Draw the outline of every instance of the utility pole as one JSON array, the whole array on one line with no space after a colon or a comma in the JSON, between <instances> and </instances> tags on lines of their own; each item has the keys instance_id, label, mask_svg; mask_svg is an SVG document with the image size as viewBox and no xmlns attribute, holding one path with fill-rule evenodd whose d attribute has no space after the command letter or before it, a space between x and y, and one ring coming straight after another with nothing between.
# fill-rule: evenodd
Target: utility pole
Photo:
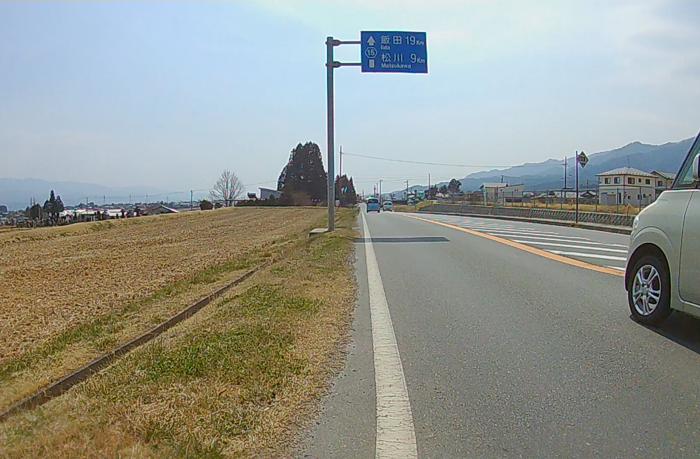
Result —
<instances>
[{"instance_id":1,"label":"utility pole","mask_svg":"<svg viewBox=\"0 0 700 459\"><path fill-rule=\"evenodd\" d=\"M342 166L343 156L342 145L340 145L339 158L339 176L342 176Z\"/></svg>"},{"instance_id":2,"label":"utility pole","mask_svg":"<svg viewBox=\"0 0 700 459\"><path fill-rule=\"evenodd\" d=\"M380 204L381 206L382 198L382 179L380 179L379 182L379 198Z\"/></svg>"},{"instance_id":3,"label":"utility pole","mask_svg":"<svg viewBox=\"0 0 700 459\"><path fill-rule=\"evenodd\" d=\"M193 190L190 190L190 210L193 210Z\"/></svg>"},{"instance_id":4,"label":"utility pole","mask_svg":"<svg viewBox=\"0 0 700 459\"><path fill-rule=\"evenodd\" d=\"M408 205L408 197L409 181L407 180L405 181L406 185L406 199Z\"/></svg>"}]
</instances>

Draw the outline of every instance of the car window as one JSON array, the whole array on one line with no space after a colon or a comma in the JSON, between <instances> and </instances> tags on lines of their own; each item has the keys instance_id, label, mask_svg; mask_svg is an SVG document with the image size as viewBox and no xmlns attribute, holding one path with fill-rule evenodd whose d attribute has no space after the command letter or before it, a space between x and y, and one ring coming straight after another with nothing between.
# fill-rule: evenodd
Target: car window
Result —
<instances>
[{"instance_id":1,"label":"car window","mask_svg":"<svg viewBox=\"0 0 700 459\"><path fill-rule=\"evenodd\" d=\"M692 163L697 154L700 153L700 143L697 138L681 168L679 173L672 187L674 189L692 188L696 186L696 183L692 175Z\"/></svg>"}]
</instances>

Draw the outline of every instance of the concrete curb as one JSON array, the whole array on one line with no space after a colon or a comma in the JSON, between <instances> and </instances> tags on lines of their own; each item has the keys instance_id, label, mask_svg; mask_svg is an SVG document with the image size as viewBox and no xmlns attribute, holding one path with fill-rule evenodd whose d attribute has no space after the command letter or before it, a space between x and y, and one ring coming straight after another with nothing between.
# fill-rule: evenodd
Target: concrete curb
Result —
<instances>
[{"instance_id":1,"label":"concrete curb","mask_svg":"<svg viewBox=\"0 0 700 459\"><path fill-rule=\"evenodd\" d=\"M418 213L442 215L456 215L480 218L485 218L501 220L506 220L536 223L577 228L594 230L622 234L631 234L631 228L624 226L600 225L588 223L578 223L562 220L553 220L505 216L501 216L485 214L454 212L436 212L419 210Z\"/></svg>"},{"instance_id":2,"label":"concrete curb","mask_svg":"<svg viewBox=\"0 0 700 459\"><path fill-rule=\"evenodd\" d=\"M189 318L216 299L232 288L240 284L262 269L271 265L273 261L269 260L248 271L239 277L200 300L143 334L133 339L111 351L101 356L75 371L52 383L29 396L12 405L5 411L0 414L0 423L12 415L20 411L37 407L64 393L72 387L88 378L110 364L119 357L148 342L179 323Z\"/></svg>"}]
</instances>

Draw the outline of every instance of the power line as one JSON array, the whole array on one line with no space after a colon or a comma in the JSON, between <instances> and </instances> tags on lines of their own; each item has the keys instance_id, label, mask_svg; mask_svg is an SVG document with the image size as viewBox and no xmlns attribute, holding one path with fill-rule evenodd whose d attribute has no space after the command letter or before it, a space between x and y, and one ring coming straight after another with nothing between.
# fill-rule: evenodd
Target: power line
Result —
<instances>
[{"instance_id":1,"label":"power line","mask_svg":"<svg viewBox=\"0 0 700 459\"><path fill-rule=\"evenodd\" d=\"M444 163L430 162L407 160L374 156L354 153L349 153L344 151L343 154L345 156L352 156L370 159L402 163L424 165L444 166L448 167L471 168L505 168L511 166L495 165L472 165L462 164Z\"/></svg>"}]
</instances>

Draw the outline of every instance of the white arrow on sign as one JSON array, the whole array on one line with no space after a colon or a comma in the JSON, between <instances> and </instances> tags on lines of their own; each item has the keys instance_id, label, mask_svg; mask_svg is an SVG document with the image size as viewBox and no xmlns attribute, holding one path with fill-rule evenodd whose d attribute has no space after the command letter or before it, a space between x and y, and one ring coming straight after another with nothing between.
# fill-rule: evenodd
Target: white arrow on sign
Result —
<instances>
[{"instance_id":1,"label":"white arrow on sign","mask_svg":"<svg viewBox=\"0 0 700 459\"><path fill-rule=\"evenodd\" d=\"M373 37L374 36L370 36L367 41L367 42L369 46L373 46L375 45L375 41Z\"/></svg>"}]
</instances>

